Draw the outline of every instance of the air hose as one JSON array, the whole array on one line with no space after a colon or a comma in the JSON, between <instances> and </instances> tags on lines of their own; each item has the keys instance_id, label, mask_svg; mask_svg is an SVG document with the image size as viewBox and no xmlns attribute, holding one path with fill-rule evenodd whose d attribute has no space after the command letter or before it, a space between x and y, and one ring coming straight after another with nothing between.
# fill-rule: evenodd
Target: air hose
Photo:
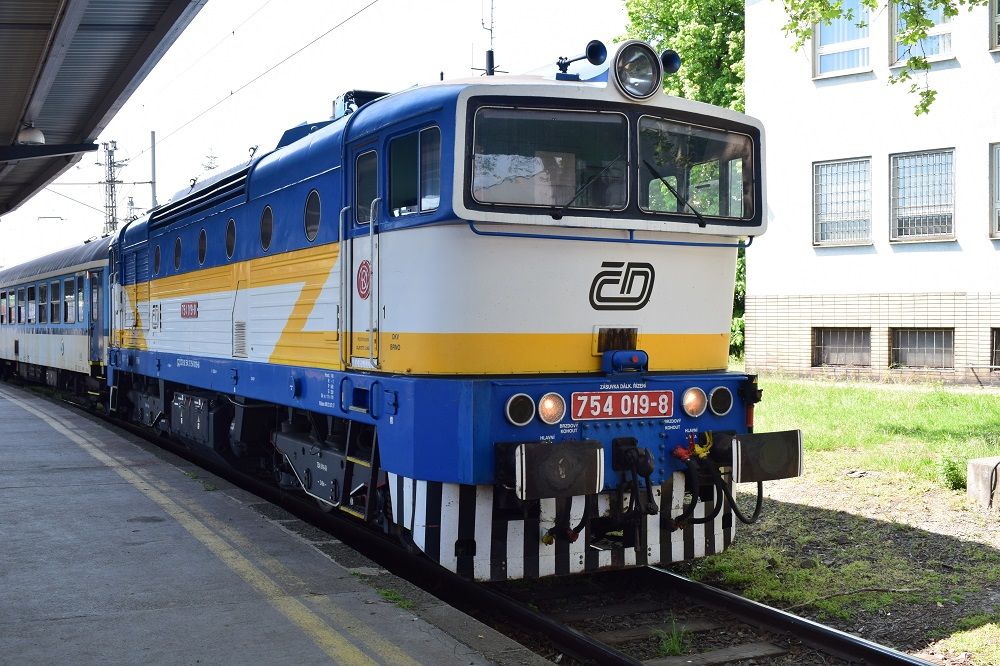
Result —
<instances>
[{"instance_id":1,"label":"air hose","mask_svg":"<svg viewBox=\"0 0 1000 666\"><path fill-rule=\"evenodd\" d=\"M691 518L698 503L698 490L700 483L699 467L695 458L692 457L685 460L685 487L691 489L691 501L683 509L682 513L673 519L673 525L675 529L679 528Z\"/></svg>"},{"instance_id":2,"label":"air hose","mask_svg":"<svg viewBox=\"0 0 1000 666\"><path fill-rule=\"evenodd\" d=\"M716 486L724 494L730 505L734 514L739 520L745 524L753 524L759 519L763 504L763 482L757 481L757 493L755 505L752 515L748 518L742 513L733 496L730 487L722 477L721 473L715 465L710 464L709 468Z\"/></svg>"}]
</instances>

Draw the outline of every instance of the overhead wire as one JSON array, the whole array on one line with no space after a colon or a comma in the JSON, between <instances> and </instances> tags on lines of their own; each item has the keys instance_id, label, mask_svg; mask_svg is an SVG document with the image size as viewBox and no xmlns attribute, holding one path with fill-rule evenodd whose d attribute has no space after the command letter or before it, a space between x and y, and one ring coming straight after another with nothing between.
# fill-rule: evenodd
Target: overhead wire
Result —
<instances>
[{"instance_id":1,"label":"overhead wire","mask_svg":"<svg viewBox=\"0 0 1000 666\"><path fill-rule=\"evenodd\" d=\"M62 193L55 190L50 189L51 186L46 188L44 190L52 193L70 200L76 203L96 211L104 215L106 211L103 210L90 205L84 202Z\"/></svg>"},{"instance_id":2,"label":"overhead wire","mask_svg":"<svg viewBox=\"0 0 1000 666\"><path fill-rule=\"evenodd\" d=\"M233 90L228 95L223 97L159 139L156 143L161 144L226 101L268 74L325 37L349 22L379 2L379 0L372 0L365 5L338 23L283 58L279 61L251 79ZM133 159L149 151L148 147L134 155Z\"/></svg>"}]
</instances>

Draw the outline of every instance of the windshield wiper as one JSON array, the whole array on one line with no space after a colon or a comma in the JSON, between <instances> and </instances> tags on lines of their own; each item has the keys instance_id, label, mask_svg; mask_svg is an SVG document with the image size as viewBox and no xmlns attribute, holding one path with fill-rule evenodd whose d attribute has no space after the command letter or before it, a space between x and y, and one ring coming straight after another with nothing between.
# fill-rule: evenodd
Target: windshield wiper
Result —
<instances>
[{"instance_id":1,"label":"windshield wiper","mask_svg":"<svg viewBox=\"0 0 1000 666\"><path fill-rule=\"evenodd\" d=\"M688 200L684 197L647 161L643 159L643 163L651 173L655 177L664 185L668 188L668 189L682 205L687 207L697 218L699 222L699 227L703 228L707 226L707 222L701 213L690 204Z\"/></svg>"},{"instance_id":2,"label":"windshield wiper","mask_svg":"<svg viewBox=\"0 0 1000 666\"><path fill-rule=\"evenodd\" d=\"M571 205L596 181L600 178L620 161L625 153L619 153L607 166L598 173L592 177L577 190L572 198L566 203L561 206L554 208L551 215L554 220L560 220L567 208Z\"/></svg>"}]
</instances>

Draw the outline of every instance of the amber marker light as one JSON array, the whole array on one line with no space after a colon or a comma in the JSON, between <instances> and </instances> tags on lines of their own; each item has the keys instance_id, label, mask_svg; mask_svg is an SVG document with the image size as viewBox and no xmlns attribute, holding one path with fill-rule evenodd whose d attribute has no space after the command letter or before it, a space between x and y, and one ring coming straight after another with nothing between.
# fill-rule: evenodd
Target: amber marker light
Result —
<instances>
[{"instance_id":1,"label":"amber marker light","mask_svg":"<svg viewBox=\"0 0 1000 666\"><path fill-rule=\"evenodd\" d=\"M546 394L539 400L538 407L538 413L541 420L545 423L550 425L554 425L560 422L564 417L566 410L566 403L562 396L557 393L552 392Z\"/></svg>"},{"instance_id":2,"label":"amber marker light","mask_svg":"<svg viewBox=\"0 0 1000 666\"><path fill-rule=\"evenodd\" d=\"M701 388L693 387L686 390L683 395L683 409L688 416L695 417L699 417L705 412L708 401L705 393Z\"/></svg>"}]
</instances>

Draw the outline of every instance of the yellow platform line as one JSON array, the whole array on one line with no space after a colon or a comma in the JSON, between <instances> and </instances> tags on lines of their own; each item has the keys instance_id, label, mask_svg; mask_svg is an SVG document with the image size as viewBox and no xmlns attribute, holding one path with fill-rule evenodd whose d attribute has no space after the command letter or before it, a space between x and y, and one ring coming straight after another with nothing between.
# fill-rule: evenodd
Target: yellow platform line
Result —
<instances>
[{"instance_id":1,"label":"yellow platform line","mask_svg":"<svg viewBox=\"0 0 1000 666\"><path fill-rule=\"evenodd\" d=\"M372 633L371 627L345 609L334 603L325 595L317 595L310 599L310 604L320 607L339 628L345 629L356 639L388 663L403 666L419 666L419 662L413 659L397 646L378 635ZM264 552L241 532L227 525L195 502L181 497L176 500L211 528L243 551L252 553L255 560L286 586L308 590L309 584L279 561ZM139 470L134 471L148 482L164 491L174 490L166 482L152 478L149 474Z\"/></svg>"},{"instance_id":2,"label":"yellow platform line","mask_svg":"<svg viewBox=\"0 0 1000 666\"><path fill-rule=\"evenodd\" d=\"M283 588L202 522L112 456L103 451L100 445L70 429L60 420L1 390L0 396L21 409L37 417L66 438L113 471L161 508L229 568L260 594L276 609L308 636L313 643L335 662L349 665L378 663L365 654L297 599L290 597Z\"/></svg>"}]
</instances>

